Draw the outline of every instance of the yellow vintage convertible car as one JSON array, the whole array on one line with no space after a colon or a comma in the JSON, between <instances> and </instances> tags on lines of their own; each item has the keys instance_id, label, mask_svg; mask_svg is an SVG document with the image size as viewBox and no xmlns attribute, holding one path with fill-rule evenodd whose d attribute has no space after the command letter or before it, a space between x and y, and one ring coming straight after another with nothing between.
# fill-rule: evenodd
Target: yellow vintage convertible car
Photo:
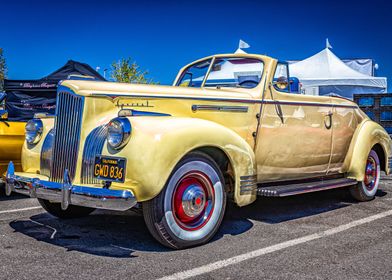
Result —
<instances>
[{"instance_id":1,"label":"yellow vintage convertible car","mask_svg":"<svg viewBox=\"0 0 392 280\"><path fill-rule=\"evenodd\" d=\"M14 164L10 161L6 177L6 193L14 191L35 196L48 212L60 218L72 218L87 215L97 208L120 210L141 207L148 228L153 236L165 246L179 249L206 243L220 227L228 198L240 207L254 202L258 196L286 196L341 187L349 187L354 198L360 201L373 200L379 184L381 170L389 175L391 168L391 139L381 126L370 120L352 101L328 96L308 96L290 92L288 65L270 57L250 54L224 54L211 56L194 62L182 68L172 86L123 84L119 83L64 80L58 88L57 110L55 118L43 115L32 120L26 125L26 139L22 152L22 172L16 172Z\"/></svg>"}]
</instances>

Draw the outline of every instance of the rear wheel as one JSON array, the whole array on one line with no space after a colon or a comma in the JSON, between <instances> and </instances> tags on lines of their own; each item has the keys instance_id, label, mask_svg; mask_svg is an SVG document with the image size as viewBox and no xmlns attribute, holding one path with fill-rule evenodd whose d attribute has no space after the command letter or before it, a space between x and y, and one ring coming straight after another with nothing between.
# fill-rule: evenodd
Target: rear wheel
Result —
<instances>
[{"instance_id":1,"label":"rear wheel","mask_svg":"<svg viewBox=\"0 0 392 280\"><path fill-rule=\"evenodd\" d=\"M178 164L171 175L165 187L157 197L143 204L143 212L146 224L153 237L165 246L177 249L180 249L203 244L209 241L214 235L218 229L222 221L224 215L226 204L226 194L224 188L224 180L221 171L215 162L208 156L202 153L192 152L182 160Z\"/></svg>"},{"instance_id":2,"label":"rear wheel","mask_svg":"<svg viewBox=\"0 0 392 280\"><path fill-rule=\"evenodd\" d=\"M1 196L5 195L5 184L4 183L0 183L0 196Z\"/></svg>"},{"instance_id":3,"label":"rear wheel","mask_svg":"<svg viewBox=\"0 0 392 280\"><path fill-rule=\"evenodd\" d=\"M56 217L63 219L67 219L78 218L87 216L92 213L95 209L94 208L90 208L72 205L69 205L67 209L62 211L60 203L53 203L47 200L42 199L38 199L38 200L40 204L47 212Z\"/></svg>"},{"instance_id":4,"label":"rear wheel","mask_svg":"<svg viewBox=\"0 0 392 280\"><path fill-rule=\"evenodd\" d=\"M368 158L366 163L364 180L360 182L356 185L351 187L350 190L351 195L358 201L368 201L374 198L377 191L379 185L380 175L380 163L379 158L377 154L374 150L371 150L368 156Z\"/></svg>"}]
</instances>

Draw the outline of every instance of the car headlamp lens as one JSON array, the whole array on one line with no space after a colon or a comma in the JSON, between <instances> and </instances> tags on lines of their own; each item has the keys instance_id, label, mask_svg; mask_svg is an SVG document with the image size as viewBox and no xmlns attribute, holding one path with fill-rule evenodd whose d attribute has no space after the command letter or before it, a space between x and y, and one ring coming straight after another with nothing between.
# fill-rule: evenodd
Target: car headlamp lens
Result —
<instances>
[{"instance_id":1,"label":"car headlamp lens","mask_svg":"<svg viewBox=\"0 0 392 280\"><path fill-rule=\"evenodd\" d=\"M43 128L43 124L41 120L37 119L33 119L28 121L25 127L25 138L27 143L31 145L33 144L37 144L40 140L42 136Z\"/></svg>"},{"instance_id":2,"label":"car headlamp lens","mask_svg":"<svg viewBox=\"0 0 392 280\"><path fill-rule=\"evenodd\" d=\"M131 131L131 126L130 121L126 118L116 118L111 121L108 126L108 132L107 141L109 146L114 149L119 149L125 146L128 142L130 137Z\"/></svg>"}]
</instances>

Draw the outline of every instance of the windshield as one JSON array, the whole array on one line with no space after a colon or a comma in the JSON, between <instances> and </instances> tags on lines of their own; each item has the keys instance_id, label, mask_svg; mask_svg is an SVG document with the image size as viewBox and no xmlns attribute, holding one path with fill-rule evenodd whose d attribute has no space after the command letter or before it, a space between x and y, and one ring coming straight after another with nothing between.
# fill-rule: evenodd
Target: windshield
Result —
<instances>
[{"instance_id":1,"label":"windshield","mask_svg":"<svg viewBox=\"0 0 392 280\"><path fill-rule=\"evenodd\" d=\"M190 87L201 87L203 81L212 61L212 59L208 59L208 60L203 61L196 64L192 65L185 70L182 74L177 84L177 86Z\"/></svg>"},{"instance_id":2,"label":"windshield","mask_svg":"<svg viewBox=\"0 0 392 280\"><path fill-rule=\"evenodd\" d=\"M257 86L261 79L264 67L263 62L257 59L249 58L228 57L226 58L216 58L209 73L207 73L211 63L211 59L195 64L187 68L183 73L177 85L189 87L201 87L205 79L204 87L214 87L218 88L223 87L232 87L253 88ZM208 75L207 78L204 77Z\"/></svg>"}]
</instances>

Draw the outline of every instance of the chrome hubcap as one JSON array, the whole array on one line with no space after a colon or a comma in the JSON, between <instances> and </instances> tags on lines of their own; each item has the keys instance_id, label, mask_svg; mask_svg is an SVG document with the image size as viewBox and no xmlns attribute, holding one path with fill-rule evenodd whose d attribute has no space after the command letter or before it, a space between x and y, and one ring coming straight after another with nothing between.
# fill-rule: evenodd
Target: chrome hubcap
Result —
<instances>
[{"instance_id":1,"label":"chrome hubcap","mask_svg":"<svg viewBox=\"0 0 392 280\"><path fill-rule=\"evenodd\" d=\"M215 196L212 184L206 175L200 172L191 172L184 176L178 183L175 190L172 202L173 208L173 214L178 225L185 230L192 231L196 230L204 226L210 218L213 212Z\"/></svg>"},{"instance_id":2,"label":"chrome hubcap","mask_svg":"<svg viewBox=\"0 0 392 280\"><path fill-rule=\"evenodd\" d=\"M203 211L205 204L205 193L202 187L198 185L192 184L185 190L183 195L182 198L182 206L186 215L193 218L194 217L198 216Z\"/></svg>"}]
</instances>

